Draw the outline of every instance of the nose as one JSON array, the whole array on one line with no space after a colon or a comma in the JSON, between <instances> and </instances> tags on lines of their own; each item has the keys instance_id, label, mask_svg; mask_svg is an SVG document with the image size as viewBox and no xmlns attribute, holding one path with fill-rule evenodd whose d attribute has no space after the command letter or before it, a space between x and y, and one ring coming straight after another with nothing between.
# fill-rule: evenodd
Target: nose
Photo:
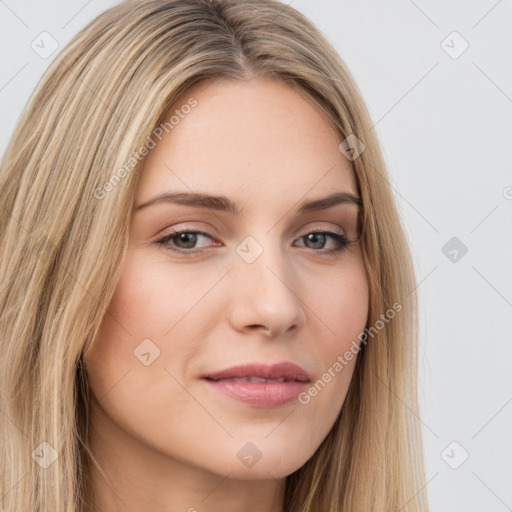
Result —
<instances>
[{"instance_id":1,"label":"nose","mask_svg":"<svg viewBox=\"0 0 512 512\"><path fill-rule=\"evenodd\" d=\"M250 264L237 256L235 260L235 268L231 273L235 289L231 294L232 298L230 320L233 328L241 332L259 332L263 335L272 338L284 335L290 332L299 330L304 324L305 320L302 298L298 289L300 283L291 265L287 265L284 257L279 249L271 250L265 249L259 257Z\"/></svg>"}]
</instances>

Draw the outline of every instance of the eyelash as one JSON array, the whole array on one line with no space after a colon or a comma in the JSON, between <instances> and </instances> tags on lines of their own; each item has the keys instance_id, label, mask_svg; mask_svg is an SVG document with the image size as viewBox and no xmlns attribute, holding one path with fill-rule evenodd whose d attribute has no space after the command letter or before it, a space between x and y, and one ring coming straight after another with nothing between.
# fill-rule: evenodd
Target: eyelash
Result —
<instances>
[{"instance_id":1,"label":"eyelash","mask_svg":"<svg viewBox=\"0 0 512 512\"><path fill-rule=\"evenodd\" d=\"M214 238L208 234L208 233L196 230L184 228L180 230L175 230L154 242L164 249L175 253L188 254L197 254L206 250L208 248L194 249L182 249L171 246L170 241L171 241L180 235L185 233L205 236L209 238ZM345 235L334 231L326 230L313 230L300 237L299 240L304 238L312 234L326 234L335 240L338 244L337 248L328 250L318 249L309 249L317 254L323 254L327 256L335 256L340 254L346 250L354 242L349 240Z\"/></svg>"}]
</instances>

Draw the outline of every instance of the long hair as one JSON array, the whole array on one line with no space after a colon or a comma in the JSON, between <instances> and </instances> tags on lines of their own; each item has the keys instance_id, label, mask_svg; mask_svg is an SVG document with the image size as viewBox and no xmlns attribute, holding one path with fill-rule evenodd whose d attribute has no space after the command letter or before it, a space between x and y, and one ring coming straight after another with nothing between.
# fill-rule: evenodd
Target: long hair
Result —
<instances>
[{"instance_id":1,"label":"long hair","mask_svg":"<svg viewBox=\"0 0 512 512\"><path fill-rule=\"evenodd\" d=\"M54 60L33 93L18 122L1 163L0 260L0 503L7 511L74 512L86 510L91 490L89 469L95 462L89 451L88 386L82 360L94 340L114 292L127 246L134 196L143 162L139 153L176 99L194 84L221 79L246 80L255 77L274 77L307 94L328 116L342 140L352 135L364 143L364 152L350 160L363 206L360 217L362 251L369 284L368 340L362 346L342 411L323 443L305 465L286 478L285 512L426 512L421 439L417 416L417 305L414 270L377 137L360 92L340 56L312 24L296 10L276 0L127 0L101 14L79 32ZM396 303L400 310L391 321L378 320Z\"/></svg>"}]
</instances>

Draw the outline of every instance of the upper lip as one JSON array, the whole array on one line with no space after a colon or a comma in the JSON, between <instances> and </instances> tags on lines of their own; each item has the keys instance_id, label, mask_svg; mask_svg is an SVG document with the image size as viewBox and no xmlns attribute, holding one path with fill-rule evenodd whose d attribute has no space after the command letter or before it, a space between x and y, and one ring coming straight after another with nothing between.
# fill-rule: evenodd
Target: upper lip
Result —
<instances>
[{"instance_id":1,"label":"upper lip","mask_svg":"<svg viewBox=\"0 0 512 512\"><path fill-rule=\"evenodd\" d=\"M310 380L307 372L299 366L290 362L276 363L278 364L269 365L262 363L254 363L236 366L204 375L203 378L214 380L249 377L257 377L267 379L276 379L285 378L285 380L294 381L307 382Z\"/></svg>"}]
</instances>

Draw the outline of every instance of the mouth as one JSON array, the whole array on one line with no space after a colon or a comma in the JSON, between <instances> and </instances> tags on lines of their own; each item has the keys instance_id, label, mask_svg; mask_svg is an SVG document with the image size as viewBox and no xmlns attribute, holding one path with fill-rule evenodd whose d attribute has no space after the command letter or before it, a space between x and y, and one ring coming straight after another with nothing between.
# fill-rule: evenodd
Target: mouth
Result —
<instances>
[{"instance_id":1,"label":"mouth","mask_svg":"<svg viewBox=\"0 0 512 512\"><path fill-rule=\"evenodd\" d=\"M212 388L230 397L238 400L257 408L271 408L285 405L295 400L311 380L308 373L301 367L292 363L286 362L272 365L257 363L233 367L203 376L202 379Z\"/></svg>"}]
</instances>

